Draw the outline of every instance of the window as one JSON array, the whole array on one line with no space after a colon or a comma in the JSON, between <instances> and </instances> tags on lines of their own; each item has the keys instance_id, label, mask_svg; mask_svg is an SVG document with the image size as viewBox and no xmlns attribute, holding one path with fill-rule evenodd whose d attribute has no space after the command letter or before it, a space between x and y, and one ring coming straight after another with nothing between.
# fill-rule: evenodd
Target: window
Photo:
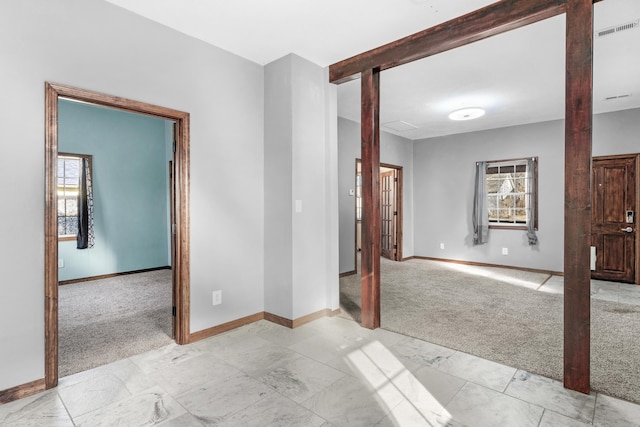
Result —
<instances>
[{"instance_id":1,"label":"window","mask_svg":"<svg viewBox=\"0 0 640 427\"><path fill-rule=\"evenodd\" d=\"M91 166L91 156L74 154L60 154L58 158L57 179L58 213L57 217L58 221L58 234L59 240L76 240L79 230L79 219L80 213L79 206L81 202L80 198L81 192L81 182L83 163L83 159L88 159L89 174Z\"/></svg>"},{"instance_id":2,"label":"window","mask_svg":"<svg viewBox=\"0 0 640 427\"><path fill-rule=\"evenodd\" d=\"M486 175L486 191L489 228L509 228L526 229L529 222L533 218L535 228L537 229L537 214L536 209L537 203L535 190L537 181L537 158L532 162L533 168L532 172L527 170L528 159L517 159L501 161L487 162ZM533 180L532 184L528 180Z\"/></svg>"}]
</instances>

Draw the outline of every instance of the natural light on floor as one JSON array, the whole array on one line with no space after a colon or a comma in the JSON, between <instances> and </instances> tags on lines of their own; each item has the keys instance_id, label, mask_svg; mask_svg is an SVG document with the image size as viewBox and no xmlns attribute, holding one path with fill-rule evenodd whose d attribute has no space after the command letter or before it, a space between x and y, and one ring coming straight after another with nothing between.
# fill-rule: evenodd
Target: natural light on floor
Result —
<instances>
[{"instance_id":1,"label":"natural light on floor","mask_svg":"<svg viewBox=\"0 0 640 427\"><path fill-rule=\"evenodd\" d=\"M414 375L379 341L374 341L348 354L345 359L352 370L366 380L374 391L375 397L397 426L414 425L444 425L451 420L451 416L445 409Z\"/></svg>"},{"instance_id":2,"label":"natural light on floor","mask_svg":"<svg viewBox=\"0 0 640 427\"><path fill-rule=\"evenodd\" d=\"M476 266L451 263L442 263L442 267L465 273L488 278L500 281L509 284L536 290L541 286L541 281L530 281L506 275L484 268Z\"/></svg>"}]
</instances>

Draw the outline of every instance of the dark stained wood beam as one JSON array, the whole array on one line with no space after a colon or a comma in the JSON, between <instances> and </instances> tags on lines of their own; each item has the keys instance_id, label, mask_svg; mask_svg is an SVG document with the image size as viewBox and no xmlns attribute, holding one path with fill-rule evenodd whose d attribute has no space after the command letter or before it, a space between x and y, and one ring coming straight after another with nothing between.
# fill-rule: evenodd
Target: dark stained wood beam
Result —
<instances>
[{"instance_id":1,"label":"dark stained wood beam","mask_svg":"<svg viewBox=\"0 0 640 427\"><path fill-rule=\"evenodd\" d=\"M371 69L363 72L361 78L361 160L363 213L362 226L361 277L361 325L366 328L373 329L380 327L380 274L381 238L380 184L379 179L380 162L379 125L380 97L380 72L376 69Z\"/></svg>"},{"instance_id":2,"label":"dark stained wood beam","mask_svg":"<svg viewBox=\"0 0 640 427\"><path fill-rule=\"evenodd\" d=\"M353 79L366 70L378 68L382 71L477 41L564 13L566 0L503 0L478 10L374 49L339 62L330 66L330 82L339 83Z\"/></svg>"},{"instance_id":3,"label":"dark stained wood beam","mask_svg":"<svg viewBox=\"0 0 640 427\"><path fill-rule=\"evenodd\" d=\"M592 0L567 0L566 17L566 102L565 125L565 204L564 239L564 387L585 393L590 391L590 249L591 223L591 182L592 131L593 9Z\"/></svg>"}]
</instances>

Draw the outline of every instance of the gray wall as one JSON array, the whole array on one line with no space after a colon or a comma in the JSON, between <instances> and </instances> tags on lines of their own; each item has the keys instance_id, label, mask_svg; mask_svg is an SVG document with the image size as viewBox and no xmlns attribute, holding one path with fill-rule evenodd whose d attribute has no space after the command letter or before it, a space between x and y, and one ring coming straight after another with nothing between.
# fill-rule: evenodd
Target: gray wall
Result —
<instances>
[{"instance_id":1,"label":"gray wall","mask_svg":"<svg viewBox=\"0 0 640 427\"><path fill-rule=\"evenodd\" d=\"M0 351L0 391L44 377L44 83L48 80L185 111L191 115L191 331L197 331L261 311L264 305L263 291L264 257L263 172L264 92L263 67L200 41L193 39L110 4L96 0L8 0L0 2L0 78L6 85L0 105L4 133L2 179L17 184L6 187L4 197L10 207L0 210L0 223L5 224L0 251L0 269L2 276L0 293L0 341L5 351ZM223 305L211 306L211 291L222 289Z\"/></svg>"},{"instance_id":2,"label":"gray wall","mask_svg":"<svg viewBox=\"0 0 640 427\"><path fill-rule=\"evenodd\" d=\"M44 377L44 81L60 83L190 112L191 167L190 192L191 333L265 311L265 252L273 248L265 239L265 227L284 231L288 223L292 237L284 236L290 246L291 265L284 268L291 279L289 311L277 311L295 319L322 309L338 307L337 95L335 86L328 84L328 71L292 55L283 61L293 67L286 83L269 79L266 89L264 67L99 0L11 0L0 2L0 78L8 83L0 104L0 115L6 121L3 180L18 183L8 187L4 195L12 208L0 210L0 221L6 225L0 250L0 270L4 274L0 291L0 324L12 326L0 329L0 343L10 351L0 352L0 391ZM279 162L281 142L269 140L269 151L265 157L265 131L274 139L291 136L291 144L284 140L284 164L289 170L265 169L265 160ZM303 200L303 212L289 214L283 222L273 217L272 205L287 201L290 210L294 200ZM222 305L211 306L211 292L222 289ZM283 111L269 111L269 122L265 127L265 108L272 106ZM265 181L269 181L269 202L265 204Z\"/></svg>"},{"instance_id":3,"label":"gray wall","mask_svg":"<svg viewBox=\"0 0 640 427\"><path fill-rule=\"evenodd\" d=\"M265 67L265 92L264 99L265 107L264 174L264 216L265 228L264 251L265 256L264 271L264 297L265 311L287 318L292 320L293 264L293 232L292 223L293 213L292 186L293 138L291 129L293 120L292 97L292 58L288 56L280 60L272 62Z\"/></svg>"},{"instance_id":4,"label":"gray wall","mask_svg":"<svg viewBox=\"0 0 640 427\"><path fill-rule=\"evenodd\" d=\"M355 189L355 160L361 158L361 147L360 124L343 118L338 119L339 182L338 186L339 196L340 242L340 258L339 269L341 273L353 271L355 267L354 263L355 237L355 196L349 196L349 189ZM409 257L414 255L414 223L413 188L414 182L413 159L413 141L385 132L380 132L380 162L403 167L403 257Z\"/></svg>"},{"instance_id":5,"label":"gray wall","mask_svg":"<svg viewBox=\"0 0 640 427\"><path fill-rule=\"evenodd\" d=\"M636 153L640 153L640 109L629 110L595 115L593 127L593 155L597 156Z\"/></svg>"},{"instance_id":6,"label":"gray wall","mask_svg":"<svg viewBox=\"0 0 640 427\"><path fill-rule=\"evenodd\" d=\"M562 271L563 261L563 250L564 134L563 122L556 121L427 139L415 142L414 152L415 184L414 197L416 222L415 227L415 255ZM490 230L488 244L474 246L471 239L473 234L471 218L475 167L475 161L508 159L535 156L539 158L538 172L539 206L539 245L528 246L525 230ZM500 255L502 247L508 247L509 256ZM444 243L445 250L440 249L440 243Z\"/></svg>"},{"instance_id":7,"label":"gray wall","mask_svg":"<svg viewBox=\"0 0 640 427\"><path fill-rule=\"evenodd\" d=\"M531 268L563 272L564 196L564 121L547 122L415 141L414 151L415 185L414 193L415 215L415 255ZM497 160L530 156L539 156L539 245L531 247L527 244L526 232L518 230L489 230L489 243L473 247L471 219L475 162L481 160ZM593 156L633 153L640 153L640 109L594 115ZM500 254L503 247L509 248L509 256ZM440 250L440 243L445 243L445 250Z\"/></svg>"},{"instance_id":8,"label":"gray wall","mask_svg":"<svg viewBox=\"0 0 640 427\"><path fill-rule=\"evenodd\" d=\"M329 105L335 102L335 87L328 84L326 73L321 67L295 55L288 55L265 66L265 311L290 319L296 319L326 308L338 308L337 300L332 296L337 295L338 285L335 264L331 260L335 251L326 251L337 243L332 217L337 209L335 196L326 188L332 183L329 179L333 160L331 147L336 145L334 126L326 114Z\"/></svg>"}]
</instances>

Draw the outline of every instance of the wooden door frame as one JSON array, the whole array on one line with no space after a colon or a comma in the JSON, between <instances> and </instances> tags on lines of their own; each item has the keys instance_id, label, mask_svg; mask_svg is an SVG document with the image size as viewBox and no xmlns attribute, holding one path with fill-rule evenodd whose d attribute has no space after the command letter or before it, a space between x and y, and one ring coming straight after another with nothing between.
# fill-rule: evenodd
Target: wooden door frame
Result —
<instances>
[{"instance_id":1,"label":"wooden door frame","mask_svg":"<svg viewBox=\"0 0 640 427\"><path fill-rule=\"evenodd\" d=\"M396 253L396 257L395 261L403 261L403 254L402 250L403 238L403 168L404 167L386 163L380 163L379 168L385 167L396 170L397 183L395 187L396 195L396 202L398 217L396 222L397 226L396 235L396 243L398 247ZM358 250L357 245L357 225L358 221L356 216L354 219L356 226L354 236L354 271L357 275L358 270L357 265ZM358 164L361 164L362 160L356 157L355 162L356 189L357 187ZM354 199L354 211L357 210L357 205Z\"/></svg>"},{"instance_id":2,"label":"wooden door frame","mask_svg":"<svg viewBox=\"0 0 640 427\"><path fill-rule=\"evenodd\" d=\"M380 243L373 237L379 235L379 218L374 214L379 205L379 181L372 172L379 168L380 154L380 71L434 55L562 14L566 12L565 63L565 106L564 279L564 387L585 393L590 392L590 241L584 237L591 234L591 174L593 107L593 4L601 0L501 0L465 15L336 63L329 67L329 81L337 84L361 77L361 127L363 186L363 208L372 211L363 221L363 234L361 288L361 326L374 329L380 327L380 269L379 263Z\"/></svg>"},{"instance_id":3,"label":"wooden door frame","mask_svg":"<svg viewBox=\"0 0 640 427\"><path fill-rule=\"evenodd\" d=\"M636 228L635 239L635 254L634 267L635 271L634 284L640 285L640 229L638 226L638 216L640 212L640 153L632 153L628 154L593 156L592 160L604 160L627 159L635 159L636 177L635 187L636 199L634 221L634 227Z\"/></svg>"},{"instance_id":4,"label":"wooden door frame","mask_svg":"<svg viewBox=\"0 0 640 427\"><path fill-rule=\"evenodd\" d=\"M174 340L179 344L186 344L189 338L190 324L190 287L189 224L190 220L189 195L190 163L190 117L189 113L78 88L46 81L45 86L45 383L47 389L54 387L58 384L58 269L57 194L58 118L58 101L60 97L175 121L177 129L174 168L176 207L176 244L172 251L175 255L176 263L172 267L178 280L173 285L176 294Z\"/></svg>"},{"instance_id":5,"label":"wooden door frame","mask_svg":"<svg viewBox=\"0 0 640 427\"><path fill-rule=\"evenodd\" d=\"M395 244L397 245L397 249L394 261L403 261L403 255L402 249L403 239L403 194L402 196L403 188L403 168L404 167L386 163L380 163L380 167L383 168L395 169L397 181L394 190L396 192L395 197L397 215L396 226L396 235Z\"/></svg>"}]
</instances>

